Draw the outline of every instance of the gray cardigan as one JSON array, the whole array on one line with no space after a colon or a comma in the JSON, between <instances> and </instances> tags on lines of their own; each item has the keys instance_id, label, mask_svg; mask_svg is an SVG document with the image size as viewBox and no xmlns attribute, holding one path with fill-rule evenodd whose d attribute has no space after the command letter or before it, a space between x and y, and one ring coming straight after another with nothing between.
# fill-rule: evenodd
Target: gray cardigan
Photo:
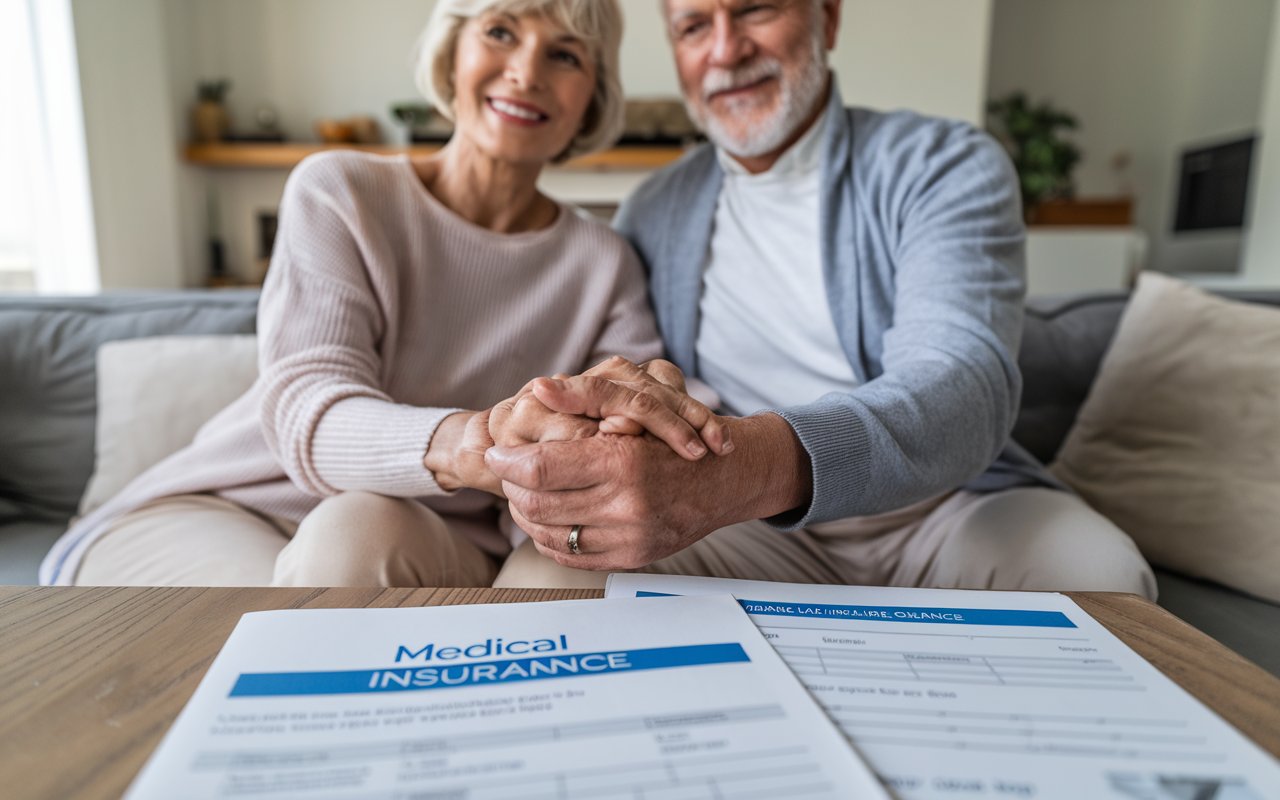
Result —
<instances>
[{"instance_id":1,"label":"gray cardigan","mask_svg":"<svg viewBox=\"0 0 1280 800\"><path fill-rule=\"evenodd\" d=\"M844 350L860 385L852 393L830 393L808 404L776 410L793 427L812 460L813 493L810 505L770 521L786 530L835 519L893 510L958 487L988 492L1020 485L1060 486L1028 453L1009 439L1020 399L1021 379L1017 364L1025 287L1025 235L1016 173L999 144L971 125L904 112L884 113L844 107L834 83L828 106L821 203L821 250L829 306ZM702 279L723 174L711 146L703 145L647 180L620 209L614 226L636 247L649 272L651 297L669 356L687 375L698 376L696 351Z\"/></svg>"}]
</instances>

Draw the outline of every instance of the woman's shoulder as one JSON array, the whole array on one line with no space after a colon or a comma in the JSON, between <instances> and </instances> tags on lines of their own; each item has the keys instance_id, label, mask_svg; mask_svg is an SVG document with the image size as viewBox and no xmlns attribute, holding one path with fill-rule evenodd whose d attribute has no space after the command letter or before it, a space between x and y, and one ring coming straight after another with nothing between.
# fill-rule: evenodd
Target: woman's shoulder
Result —
<instances>
[{"instance_id":1,"label":"woman's shoulder","mask_svg":"<svg viewBox=\"0 0 1280 800\"><path fill-rule=\"evenodd\" d=\"M309 155L299 162L290 175L286 186L285 195L298 194L320 193L353 199L363 191L375 189L378 185L385 186L387 179L399 179L405 172L401 157L369 153L351 150L328 150Z\"/></svg>"}]
</instances>

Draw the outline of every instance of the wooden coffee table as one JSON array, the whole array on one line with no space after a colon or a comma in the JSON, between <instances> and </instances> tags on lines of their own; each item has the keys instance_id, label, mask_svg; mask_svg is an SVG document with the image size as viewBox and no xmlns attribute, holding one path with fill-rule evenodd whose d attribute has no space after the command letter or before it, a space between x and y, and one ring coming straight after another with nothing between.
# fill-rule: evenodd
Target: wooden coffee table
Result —
<instances>
[{"instance_id":1,"label":"wooden coffee table","mask_svg":"<svg viewBox=\"0 0 1280 800\"><path fill-rule=\"evenodd\" d=\"M119 798L190 697L242 613L269 609L395 607L552 600L601 597L595 590L83 588L0 587L0 796L7 798ZM1069 596L1141 655L1273 755L1280 757L1280 681L1155 605L1131 594L1075 593Z\"/></svg>"}]
</instances>

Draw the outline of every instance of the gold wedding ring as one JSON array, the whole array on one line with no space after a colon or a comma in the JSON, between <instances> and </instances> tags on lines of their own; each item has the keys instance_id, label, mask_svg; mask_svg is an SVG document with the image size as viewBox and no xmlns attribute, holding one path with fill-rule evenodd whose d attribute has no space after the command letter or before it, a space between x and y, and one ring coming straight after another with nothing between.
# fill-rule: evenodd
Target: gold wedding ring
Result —
<instances>
[{"instance_id":1,"label":"gold wedding ring","mask_svg":"<svg viewBox=\"0 0 1280 800\"><path fill-rule=\"evenodd\" d=\"M579 545L579 536L583 528L583 525L573 525L569 533L567 542L569 553L576 555L581 553Z\"/></svg>"}]
</instances>

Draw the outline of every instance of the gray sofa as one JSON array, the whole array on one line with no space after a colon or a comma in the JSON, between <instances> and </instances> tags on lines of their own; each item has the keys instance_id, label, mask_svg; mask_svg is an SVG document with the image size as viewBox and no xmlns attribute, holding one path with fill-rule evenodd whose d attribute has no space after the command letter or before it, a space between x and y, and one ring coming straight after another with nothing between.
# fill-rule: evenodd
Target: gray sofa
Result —
<instances>
[{"instance_id":1,"label":"gray sofa","mask_svg":"<svg viewBox=\"0 0 1280 800\"><path fill-rule=\"evenodd\" d=\"M34 584L38 563L71 517L93 469L96 401L95 350L106 341L147 336L253 333L257 296L253 291L189 292L64 298L0 297L0 584ZM1014 431L1015 438L1046 463L1051 461L1071 426L1109 344L1127 299L1122 293L1060 301L1031 301L1020 360L1025 380L1023 407ZM1272 672L1280 676L1280 608L1213 584L1159 570L1160 605ZM1251 293L1243 299L1280 306L1279 293Z\"/></svg>"}]
</instances>

